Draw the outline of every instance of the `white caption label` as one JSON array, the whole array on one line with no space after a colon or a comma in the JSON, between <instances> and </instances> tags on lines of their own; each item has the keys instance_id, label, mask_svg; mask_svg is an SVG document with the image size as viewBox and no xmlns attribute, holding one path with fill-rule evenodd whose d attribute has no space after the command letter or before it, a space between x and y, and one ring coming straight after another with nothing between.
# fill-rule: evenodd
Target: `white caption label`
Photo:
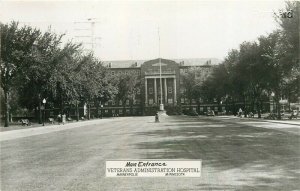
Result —
<instances>
[{"instance_id":1,"label":"white caption label","mask_svg":"<svg viewBox=\"0 0 300 191\"><path fill-rule=\"evenodd\" d=\"M202 165L201 160L181 160L183 161L175 160L114 160L110 161L106 161L106 177L201 177L201 167Z\"/></svg>"}]
</instances>

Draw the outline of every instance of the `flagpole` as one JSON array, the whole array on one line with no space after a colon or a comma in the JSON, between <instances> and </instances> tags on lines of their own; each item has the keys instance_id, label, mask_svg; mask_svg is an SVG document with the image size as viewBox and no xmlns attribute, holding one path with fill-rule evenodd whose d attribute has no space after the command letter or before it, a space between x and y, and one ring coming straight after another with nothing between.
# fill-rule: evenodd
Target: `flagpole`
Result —
<instances>
[{"instance_id":1,"label":"flagpole","mask_svg":"<svg viewBox=\"0 0 300 191\"><path fill-rule=\"evenodd\" d=\"M158 29L158 34L159 40L158 38L159 42L159 59L160 73L160 110L163 111L164 109L164 107L162 99L162 76L161 78L162 70L161 62L160 47L160 35L159 26Z\"/></svg>"}]
</instances>

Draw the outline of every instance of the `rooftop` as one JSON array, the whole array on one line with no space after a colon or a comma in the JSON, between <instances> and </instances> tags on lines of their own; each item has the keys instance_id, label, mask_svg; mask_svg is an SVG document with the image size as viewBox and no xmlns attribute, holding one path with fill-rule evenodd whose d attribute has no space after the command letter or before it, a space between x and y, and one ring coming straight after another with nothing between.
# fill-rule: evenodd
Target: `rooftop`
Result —
<instances>
[{"instance_id":1,"label":"rooftop","mask_svg":"<svg viewBox=\"0 0 300 191\"><path fill-rule=\"evenodd\" d=\"M184 59L169 59L179 63L183 62L184 63L183 66L195 66L204 65L208 63L206 62L210 62L211 65L217 65L222 62L221 61L221 60L217 58L188 58ZM126 68L135 67L139 67L145 62L149 60L115 60L113 61L104 61L104 65L107 65L111 64L111 68Z\"/></svg>"}]
</instances>

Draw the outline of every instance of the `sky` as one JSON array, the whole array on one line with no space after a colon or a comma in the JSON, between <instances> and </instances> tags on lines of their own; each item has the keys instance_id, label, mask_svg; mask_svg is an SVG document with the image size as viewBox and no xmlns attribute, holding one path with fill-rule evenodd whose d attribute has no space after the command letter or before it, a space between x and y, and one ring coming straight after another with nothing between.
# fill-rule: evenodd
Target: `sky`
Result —
<instances>
[{"instance_id":1,"label":"sky","mask_svg":"<svg viewBox=\"0 0 300 191\"><path fill-rule=\"evenodd\" d=\"M64 42L71 40L75 42L83 42L85 49L92 49L91 43L93 38L95 55L102 60L143 60L161 57L170 59L193 58L216 58L223 59L231 49L236 49L244 41L255 41L259 36L268 34L278 27L272 15L284 7L284 1L161 1L47 1L15 1L1 0L0 5L0 22L5 23L15 21L38 28L46 32L50 25L52 31L59 34L65 33Z\"/></svg>"}]
</instances>

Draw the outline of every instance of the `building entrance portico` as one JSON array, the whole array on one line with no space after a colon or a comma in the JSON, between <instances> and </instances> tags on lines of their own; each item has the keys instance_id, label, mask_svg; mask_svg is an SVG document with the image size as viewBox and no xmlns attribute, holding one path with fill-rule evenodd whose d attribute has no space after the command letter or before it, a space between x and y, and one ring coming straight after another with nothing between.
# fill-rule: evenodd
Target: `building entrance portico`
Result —
<instances>
[{"instance_id":1,"label":"building entrance portico","mask_svg":"<svg viewBox=\"0 0 300 191\"><path fill-rule=\"evenodd\" d=\"M173 76L167 76L165 75L161 77L161 82L160 80L160 76L145 76L145 102L146 106L153 105L165 104L166 105L175 105L177 104L176 99L177 101L176 92L176 77L172 75ZM160 87L162 84L162 92ZM162 97L162 100L161 101L161 97ZM162 96L161 96L161 92L162 94Z\"/></svg>"},{"instance_id":2,"label":"building entrance portico","mask_svg":"<svg viewBox=\"0 0 300 191\"><path fill-rule=\"evenodd\" d=\"M177 105L177 81L179 78L179 64L171 60L161 59L156 59L148 61L141 65L141 71L142 79L144 79L145 105L146 107L157 106L161 104L168 106L173 106Z\"/></svg>"}]
</instances>

